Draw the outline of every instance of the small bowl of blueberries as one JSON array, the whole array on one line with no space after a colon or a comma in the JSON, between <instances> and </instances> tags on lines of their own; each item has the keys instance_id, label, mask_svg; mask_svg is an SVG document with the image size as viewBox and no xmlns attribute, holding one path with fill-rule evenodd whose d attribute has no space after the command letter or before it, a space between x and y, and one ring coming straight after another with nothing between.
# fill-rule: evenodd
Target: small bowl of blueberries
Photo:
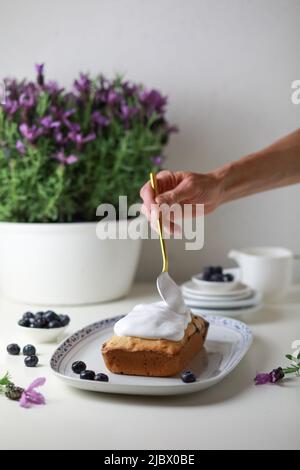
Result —
<instances>
[{"instance_id":1,"label":"small bowl of blueberries","mask_svg":"<svg viewBox=\"0 0 300 470\"><path fill-rule=\"evenodd\" d=\"M237 287L239 280L228 270L224 270L222 266L206 266L200 274L193 276L192 281L204 290L212 293L216 292L220 293L223 292L227 292Z\"/></svg>"},{"instance_id":2,"label":"small bowl of blueberries","mask_svg":"<svg viewBox=\"0 0 300 470\"><path fill-rule=\"evenodd\" d=\"M30 312L25 312L18 323L19 329L21 329L24 334L33 340L38 343L46 343L57 342L59 338L63 335L70 322L70 317L67 315L58 314L51 310L41 311L36 313Z\"/></svg>"}]
</instances>

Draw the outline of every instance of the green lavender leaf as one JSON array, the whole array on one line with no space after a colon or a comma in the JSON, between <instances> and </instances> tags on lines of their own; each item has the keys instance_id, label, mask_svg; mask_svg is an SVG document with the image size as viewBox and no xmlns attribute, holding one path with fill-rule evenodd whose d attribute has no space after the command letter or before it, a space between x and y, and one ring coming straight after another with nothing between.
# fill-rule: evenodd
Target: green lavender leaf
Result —
<instances>
[{"instance_id":1,"label":"green lavender leaf","mask_svg":"<svg viewBox=\"0 0 300 470\"><path fill-rule=\"evenodd\" d=\"M299 368L297 367L293 367L295 368L287 368L283 369L283 372L286 374L294 373L298 372Z\"/></svg>"},{"instance_id":2,"label":"green lavender leaf","mask_svg":"<svg viewBox=\"0 0 300 470\"><path fill-rule=\"evenodd\" d=\"M7 385L8 385L12 383L10 379L11 378L9 372L7 372L0 380L0 393L4 393Z\"/></svg>"}]
</instances>

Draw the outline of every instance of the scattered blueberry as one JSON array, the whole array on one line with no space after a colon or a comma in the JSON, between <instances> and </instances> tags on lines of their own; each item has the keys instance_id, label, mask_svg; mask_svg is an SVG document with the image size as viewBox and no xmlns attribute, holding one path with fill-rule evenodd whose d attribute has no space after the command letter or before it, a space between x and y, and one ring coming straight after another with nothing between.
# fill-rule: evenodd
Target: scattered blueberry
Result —
<instances>
[{"instance_id":1,"label":"scattered blueberry","mask_svg":"<svg viewBox=\"0 0 300 470\"><path fill-rule=\"evenodd\" d=\"M84 371L86 370L86 364L84 362L80 361L77 361L72 364L72 369L74 373L79 375L80 374Z\"/></svg>"},{"instance_id":2,"label":"scattered blueberry","mask_svg":"<svg viewBox=\"0 0 300 470\"><path fill-rule=\"evenodd\" d=\"M7 346L7 351L10 355L14 355L15 356L19 355L21 350L19 346L20 345L15 344L11 344Z\"/></svg>"},{"instance_id":3,"label":"scattered blueberry","mask_svg":"<svg viewBox=\"0 0 300 470\"><path fill-rule=\"evenodd\" d=\"M108 382L109 380L108 376L106 374L102 373L98 373L95 377L95 381L104 382Z\"/></svg>"},{"instance_id":4,"label":"scattered blueberry","mask_svg":"<svg viewBox=\"0 0 300 470\"><path fill-rule=\"evenodd\" d=\"M35 356L36 354L36 348L32 345L26 345L23 349L23 355L26 356Z\"/></svg>"},{"instance_id":5,"label":"scattered blueberry","mask_svg":"<svg viewBox=\"0 0 300 470\"><path fill-rule=\"evenodd\" d=\"M80 373L80 379L85 380L94 380L96 375L94 371L89 370L85 370Z\"/></svg>"},{"instance_id":6,"label":"scattered blueberry","mask_svg":"<svg viewBox=\"0 0 300 470\"><path fill-rule=\"evenodd\" d=\"M224 282L232 282L234 280L234 276L230 273L226 274L223 275Z\"/></svg>"},{"instance_id":7,"label":"scattered blueberry","mask_svg":"<svg viewBox=\"0 0 300 470\"><path fill-rule=\"evenodd\" d=\"M37 366L39 361L38 357L34 355L32 356L25 357L25 358L24 362L26 367L28 367L32 368Z\"/></svg>"},{"instance_id":8,"label":"scattered blueberry","mask_svg":"<svg viewBox=\"0 0 300 470\"><path fill-rule=\"evenodd\" d=\"M190 371L186 371L181 374L181 378L184 383L191 383L196 381L196 376Z\"/></svg>"}]
</instances>

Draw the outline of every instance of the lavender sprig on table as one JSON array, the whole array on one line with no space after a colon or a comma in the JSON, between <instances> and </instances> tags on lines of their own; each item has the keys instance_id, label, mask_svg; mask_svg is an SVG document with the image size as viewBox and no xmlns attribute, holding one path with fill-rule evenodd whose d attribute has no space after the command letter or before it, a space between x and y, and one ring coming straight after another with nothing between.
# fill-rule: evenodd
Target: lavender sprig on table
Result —
<instances>
[{"instance_id":1,"label":"lavender sprig on table","mask_svg":"<svg viewBox=\"0 0 300 470\"><path fill-rule=\"evenodd\" d=\"M256 385L263 385L269 383L274 384L283 380L287 376L285 375L293 374L299 377L300 375L300 353L295 357L287 353L285 357L291 361L291 364L285 368L279 367L275 369L268 373L261 373L257 374L254 380Z\"/></svg>"},{"instance_id":2,"label":"lavender sprig on table","mask_svg":"<svg viewBox=\"0 0 300 470\"><path fill-rule=\"evenodd\" d=\"M8 371L0 380L0 393L4 394L8 399L19 402L20 406L24 408L29 408L33 405L45 405L46 403L45 397L40 393L35 390L44 385L46 381L46 379L42 377L36 379L25 389L17 386L11 381L11 377Z\"/></svg>"}]
</instances>

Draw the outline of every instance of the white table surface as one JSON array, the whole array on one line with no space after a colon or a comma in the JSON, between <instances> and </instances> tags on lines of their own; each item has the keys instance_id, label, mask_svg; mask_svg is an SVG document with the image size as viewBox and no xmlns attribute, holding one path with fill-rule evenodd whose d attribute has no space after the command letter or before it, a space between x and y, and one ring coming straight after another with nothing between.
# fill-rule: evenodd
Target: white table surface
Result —
<instances>
[{"instance_id":1,"label":"white table surface","mask_svg":"<svg viewBox=\"0 0 300 470\"><path fill-rule=\"evenodd\" d=\"M6 345L13 342L27 343L17 334L16 321L29 307L0 299L0 375L9 370L17 384L27 385L37 376L46 376L47 384L42 388L47 400L47 406L37 406L29 410L21 409L19 405L0 395L0 416L1 420L0 449L173 449L300 449L300 378L289 380L283 385L253 386L253 378L257 372L270 370L285 363L284 354L291 352L291 342L300 338L300 289L294 288L283 303L267 308L244 319L252 328L255 339L252 347L240 365L222 382L210 389L196 394L177 397L142 397L99 394L72 389L60 382L51 372L48 366L50 356L54 349L55 345L45 345L38 347L40 355L40 366L35 369L25 368L22 357L11 357L6 354ZM107 304L70 308L60 308L59 312L71 314L72 322L69 328L71 332L94 321L126 312L138 302L156 299L154 285L141 284L135 286L128 298Z\"/></svg>"}]
</instances>

